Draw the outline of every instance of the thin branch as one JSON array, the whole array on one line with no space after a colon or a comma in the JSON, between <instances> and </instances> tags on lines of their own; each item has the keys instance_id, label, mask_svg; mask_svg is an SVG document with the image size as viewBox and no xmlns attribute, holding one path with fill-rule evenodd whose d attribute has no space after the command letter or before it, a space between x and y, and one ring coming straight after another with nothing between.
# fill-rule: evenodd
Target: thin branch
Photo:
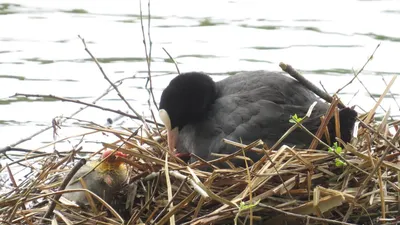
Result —
<instances>
[{"instance_id":1,"label":"thin branch","mask_svg":"<svg viewBox=\"0 0 400 225\"><path fill-rule=\"evenodd\" d=\"M151 120L141 118L143 117L138 117L121 111L108 108L107 108L93 104L80 101L81 100L76 100L50 95L30 94L17 93L13 96L35 97L42 98L51 98L59 100L66 102L71 102L84 105L102 110L116 113L133 119L143 120L149 123L155 124L156 123ZM164 126L161 124L157 123L158 126Z\"/></svg>"},{"instance_id":2,"label":"thin branch","mask_svg":"<svg viewBox=\"0 0 400 225\"><path fill-rule=\"evenodd\" d=\"M326 101L330 103L333 101L333 98L328 94L323 91L305 78L294 69L291 65L281 62L279 65L283 71L287 72L287 73L293 77L303 85L320 97ZM340 102L339 101L338 107L341 108L345 108L344 104Z\"/></svg>"},{"instance_id":3,"label":"thin branch","mask_svg":"<svg viewBox=\"0 0 400 225\"><path fill-rule=\"evenodd\" d=\"M14 147L20 144L30 140L35 137L48 130L52 128L52 126L48 126L36 132L29 136L9 145L10 147ZM113 86L109 86L106 91L92 102L92 104L94 104L108 94L113 88ZM83 107L82 107L70 115L69 116L69 117L73 117L78 114L90 106L85 106ZM130 79L135 77L128 77L119 80L114 83L114 84L118 86L122 84L122 82L126 79ZM64 119L60 121L62 122L61 123L65 121L65 119ZM6 149L4 148L2 149L0 149L1 150Z\"/></svg>"},{"instance_id":4,"label":"thin branch","mask_svg":"<svg viewBox=\"0 0 400 225\"><path fill-rule=\"evenodd\" d=\"M150 59L148 63L149 63L148 67L149 66L148 70L150 73L150 68L152 53L152 44L153 44L151 39L150 30L151 21L150 4L150 0L148 0L148 31L147 29L148 33L149 47L149 54L148 58Z\"/></svg>"},{"instance_id":5,"label":"thin branch","mask_svg":"<svg viewBox=\"0 0 400 225\"><path fill-rule=\"evenodd\" d=\"M340 102L338 98L335 96L332 101L330 106L326 112L323 120L318 128L318 129L315 136L319 139L321 138L328 124L332 117L336 107ZM309 147L311 149L315 149L318 145L319 141L317 139L313 139Z\"/></svg>"},{"instance_id":6,"label":"thin branch","mask_svg":"<svg viewBox=\"0 0 400 225\"><path fill-rule=\"evenodd\" d=\"M171 204L173 204L173 200L176 199L176 198L181 191L184 186L185 185L187 181L187 176L186 179L182 181L180 185L175 193L172 197L170 201L168 201L167 205L162 209L156 217L151 224L151 225L155 224L158 219L163 215L164 215L165 211L169 209Z\"/></svg>"},{"instance_id":7,"label":"thin branch","mask_svg":"<svg viewBox=\"0 0 400 225\"><path fill-rule=\"evenodd\" d=\"M350 225L354 225L351 223L343 222L334 220L321 218L307 215L303 215L285 211L262 203L260 203L257 205L263 208L267 208L279 213L281 213L287 216L290 216L303 219L318 221L324 222L332 224Z\"/></svg>"},{"instance_id":8,"label":"thin branch","mask_svg":"<svg viewBox=\"0 0 400 225\"><path fill-rule=\"evenodd\" d=\"M151 19L150 8L150 0L149 0L148 5L148 29L149 49L149 53L148 51L146 41L144 28L143 21L143 17L141 0L139 1L140 7L140 19L144 46L146 58L148 73L148 79L145 86L147 90L148 83L150 86L148 90L150 95L157 110L159 109L157 105L157 103L154 96L152 83L151 70L151 55L152 45L150 33L150 23ZM150 106L150 99L149 101L149 108Z\"/></svg>"},{"instance_id":9,"label":"thin branch","mask_svg":"<svg viewBox=\"0 0 400 225\"><path fill-rule=\"evenodd\" d=\"M357 73L354 73L354 77L346 84L341 88L340 88L336 91L336 95L337 94L342 90L353 82L357 77L358 80L358 75L362 72L367 64L372 60L375 53L380 46L380 42L376 47L373 52L362 67Z\"/></svg>"},{"instance_id":10,"label":"thin branch","mask_svg":"<svg viewBox=\"0 0 400 225\"><path fill-rule=\"evenodd\" d=\"M141 115L134 110L123 96L120 92L116 85L111 81L105 73L103 69L96 58L94 56L87 47L85 40L79 34L78 36L81 40L84 46L85 50L90 56L94 61L100 70L104 78L107 80L109 84L113 86L114 90L116 91L118 95L124 102L133 113L139 118L141 118Z\"/></svg>"},{"instance_id":11,"label":"thin branch","mask_svg":"<svg viewBox=\"0 0 400 225\"><path fill-rule=\"evenodd\" d=\"M325 93L329 93L328 92L325 87L321 81L319 81L320 84Z\"/></svg>"},{"instance_id":12,"label":"thin branch","mask_svg":"<svg viewBox=\"0 0 400 225\"><path fill-rule=\"evenodd\" d=\"M400 111L400 106L395 97L393 93L389 90L389 93L397 106ZM382 79L386 86L388 85L388 84L383 76L382 75Z\"/></svg>"},{"instance_id":13,"label":"thin branch","mask_svg":"<svg viewBox=\"0 0 400 225\"><path fill-rule=\"evenodd\" d=\"M162 47L162 48L167 55L169 56L170 60L172 60L175 66L178 73L179 75L180 73L180 71L176 61L174 59L164 47Z\"/></svg>"},{"instance_id":14,"label":"thin branch","mask_svg":"<svg viewBox=\"0 0 400 225\"><path fill-rule=\"evenodd\" d=\"M370 97L375 103L379 103L378 102L372 94L368 89L362 80L358 79L360 78L358 76L357 79L363 87ZM387 111L382 107L383 106L379 104L379 107L386 113ZM353 69L353 73L355 74L355 72Z\"/></svg>"},{"instance_id":15,"label":"thin branch","mask_svg":"<svg viewBox=\"0 0 400 225\"><path fill-rule=\"evenodd\" d=\"M357 90L347 104L347 105L351 105L350 104L355 97L359 92L359 90Z\"/></svg>"},{"instance_id":16,"label":"thin branch","mask_svg":"<svg viewBox=\"0 0 400 225\"><path fill-rule=\"evenodd\" d=\"M69 182L79 169L85 164L86 164L86 160L85 159L81 159L72 169L65 178L59 188L58 191L61 191L65 189ZM51 217L56 206L56 202L60 199L61 195L60 193L54 196L54 201L52 201L47 211L42 220L45 219L47 219ZM42 224L42 221L39 223Z\"/></svg>"}]
</instances>

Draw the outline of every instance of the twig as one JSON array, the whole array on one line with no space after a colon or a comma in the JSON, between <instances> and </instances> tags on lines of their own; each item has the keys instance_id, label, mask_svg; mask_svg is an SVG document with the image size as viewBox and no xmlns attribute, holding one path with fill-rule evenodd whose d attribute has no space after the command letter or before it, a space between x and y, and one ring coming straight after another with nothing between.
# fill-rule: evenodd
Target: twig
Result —
<instances>
[{"instance_id":1,"label":"twig","mask_svg":"<svg viewBox=\"0 0 400 225\"><path fill-rule=\"evenodd\" d=\"M380 46L380 42L376 47L373 52L362 67L357 73L354 73L354 77L346 84L342 87L337 90L336 93L337 94L342 90L353 82L357 77L358 80L358 75L362 72L367 64L372 60L375 53Z\"/></svg>"},{"instance_id":2,"label":"twig","mask_svg":"<svg viewBox=\"0 0 400 225\"><path fill-rule=\"evenodd\" d=\"M395 97L393 93L389 90L389 93L397 106L400 111L400 106ZM386 86L388 86L388 84L383 76L382 75L382 79Z\"/></svg>"},{"instance_id":3,"label":"twig","mask_svg":"<svg viewBox=\"0 0 400 225\"><path fill-rule=\"evenodd\" d=\"M49 156L53 154L54 153L45 153L41 154L38 154L33 156L27 157L17 160L13 161L14 162L7 164L10 166L15 164L22 165L25 167L29 167L29 166L21 164L19 163L22 162L32 159L37 158L38 158L46 156ZM5 167L1 168L0 169L0 173L5 169L7 168Z\"/></svg>"},{"instance_id":4,"label":"twig","mask_svg":"<svg viewBox=\"0 0 400 225\"><path fill-rule=\"evenodd\" d=\"M151 97L152 97L153 103L157 109L158 110L159 109L157 105L157 103L154 96L152 83L151 70L151 55L152 45L150 33L150 23L151 19L150 8L150 0L148 2L148 31L149 47L149 51L148 53L146 41L144 28L143 21L143 17L141 0L139 1L140 7L140 18L142 33L143 37L143 41L145 52L147 65L148 73L148 79L145 86L146 86L146 90L149 83L150 86L148 91ZM149 102L149 108L150 106L150 100Z\"/></svg>"},{"instance_id":5,"label":"twig","mask_svg":"<svg viewBox=\"0 0 400 225\"><path fill-rule=\"evenodd\" d=\"M13 185L17 192L18 190L19 192L19 188L16 182L13 174L8 164L7 163L5 167L7 168L7 169L9 176L10 179ZM26 209L24 204L22 204L23 209Z\"/></svg>"},{"instance_id":6,"label":"twig","mask_svg":"<svg viewBox=\"0 0 400 225\"><path fill-rule=\"evenodd\" d=\"M167 198L170 203L168 206L170 212L172 210L174 206L172 201L173 201L172 189L171 182L169 174L168 161L168 154L165 154L165 163L164 167L165 171L165 177L167 188ZM175 215L173 214L169 219L171 225L175 225L176 224L175 219ZM167 208L166 206L165 208Z\"/></svg>"},{"instance_id":7,"label":"twig","mask_svg":"<svg viewBox=\"0 0 400 225\"><path fill-rule=\"evenodd\" d=\"M181 191L183 187L187 180L188 179L186 179L182 181L176 192L172 198L168 203L161 211L156 217L151 224L151 225L155 224L158 219L159 219L161 215L162 216L167 209L171 205L173 201L178 195Z\"/></svg>"},{"instance_id":8,"label":"twig","mask_svg":"<svg viewBox=\"0 0 400 225\"><path fill-rule=\"evenodd\" d=\"M357 79L368 94L371 99L376 103L378 102L372 94L368 89L362 80L360 80L357 76ZM387 112L383 106L379 104L379 106L385 113ZM354 69L353 72L354 73L355 73Z\"/></svg>"},{"instance_id":9,"label":"twig","mask_svg":"<svg viewBox=\"0 0 400 225\"><path fill-rule=\"evenodd\" d=\"M200 186L199 185L194 179L195 178L190 178L186 176L183 175L177 171L170 171L169 174L174 177L180 180L185 181L186 181L192 185L194 190L203 197L206 198L210 197L209 196L205 190Z\"/></svg>"},{"instance_id":10,"label":"twig","mask_svg":"<svg viewBox=\"0 0 400 225\"><path fill-rule=\"evenodd\" d=\"M374 103L377 103L377 101L372 94L368 89L364 83L358 76L364 69L368 63L372 60L375 53L380 46L380 42L376 47L373 52L362 67L359 71L355 72L353 68L353 71L354 77L346 84L341 88L337 90L336 94L337 94L342 90L349 85L356 79L357 79L366 91L372 100L376 102ZM385 113L386 111L380 104L379 106ZM392 117L391 117L392 119L394 118Z\"/></svg>"},{"instance_id":11,"label":"twig","mask_svg":"<svg viewBox=\"0 0 400 225\"><path fill-rule=\"evenodd\" d=\"M355 97L359 92L359 90L357 90L347 104L347 105L351 105L350 104Z\"/></svg>"},{"instance_id":12,"label":"twig","mask_svg":"<svg viewBox=\"0 0 400 225\"><path fill-rule=\"evenodd\" d=\"M169 56L170 60L172 60L175 66L178 73L179 75L180 73L180 71L178 66L175 60L174 59L164 47L162 47L162 48L167 55Z\"/></svg>"},{"instance_id":13,"label":"twig","mask_svg":"<svg viewBox=\"0 0 400 225\"><path fill-rule=\"evenodd\" d=\"M6 147L2 149L0 149L0 153L2 153L6 158L12 162L14 162L18 164L23 167L27 167L27 166L18 162L15 162L15 160L9 156L8 156L6 152L9 150L9 146L7 147ZM2 170L2 168L0 168L0 173Z\"/></svg>"},{"instance_id":14,"label":"twig","mask_svg":"<svg viewBox=\"0 0 400 225\"><path fill-rule=\"evenodd\" d=\"M378 106L381 106L381 103L393 84L394 84L395 80L396 80L397 76L393 76L392 80L390 82L374 106L370 111L368 114L366 119L365 120L366 123L368 124L372 118L375 113L376 110Z\"/></svg>"},{"instance_id":15,"label":"twig","mask_svg":"<svg viewBox=\"0 0 400 225\"><path fill-rule=\"evenodd\" d=\"M238 209L239 208L228 208L230 209L226 209L219 211L215 211L197 218L193 219L190 221L181 224L183 225L196 224L200 224L195 222L214 216L216 216L225 213L230 213L232 215L237 213Z\"/></svg>"},{"instance_id":16,"label":"twig","mask_svg":"<svg viewBox=\"0 0 400 225\"><path fill-rule=\"evenodd\" d=\"M61 191L65 189L69 182L79 169L85 164L86 164L86 160L85 159L81 159L71 170L65 178L59 188L58 191ZM57 203L56 202L60 199L61 195L62 194L55 194L54 199L54 201L52 201L46 213L42 219L47 219L51 217L55 208ZM43 224L42 221L38 224Z\"/></svg>"},{"instance_id":17,"label":"twig","mask_svg":"<svg viewBox=\"0 0 400 225\"><path fill-rule=\"evenodd\" d=\"M161 217L160 221L156 224L161 225L165 224L168 219L169 218L177 213L179 209L181 209L185 207L186 204L187 206L189 202L195 197L196 193L194 192L193 192L187 196L180 202L170 211L162 218Z\"/></svg>"},{"instance_id":18,"label":"twig","mask_svg":"<svg viewBox=\"0 0 400 225\"><path fill-rule=\"evenodd\" d=\"M148 35L149 45L148 66L148 73L151 74L150 65L151 67L152 51L152 44L153 44L151 39L150 30L151 21L150 4L150 0L148 0L148 29L147 27ZM152 92L152 84L151 80L150 81L150 86ZM149 76L149 80L150 78L151 79L151 76ZM157 106L156 103L155 105Z\"/></svg>"},{"instance_id":19,"label":"twig","mask_svg":"<svg viewBox=\"0 0 400 225\"><path fill-rule=\"evenodd\" d=\"M0 154L3 154L9 151L14 151L28 153L45 154L45 152L38 151L28 150L30 149L19 148L8 146L2 149L0 149Z\"/></svg>"},{"instance_id":20,"label":"twig","mask_svg":"<svg viewBox=\"0 0 400 225\"><path fill-rule=\"evenodd\" d=\"M320 84L325 93L329 93L328 92L322 82L323 81L319 81Z\"/></svg>"},{"instance_id":21,"label":"twig","mask_svg":"<svg viewBox=\"0 0 400 225\"><path fill-rule=\"evenodd\" d=\"M333 97L331 104L329 108L326 112L323 120L318 128L318 129L315 136L319 139L321 138L324 132L324 131L332 117L336 107L340 102L338 98L336 96L334 99ZM313 139L309 147L311 149L315 149L317 146L319 141L317 139Z\"/></svg>"},{"instance_id":22,"label":"twig","mask_svg":"<svg viewBox=\"0 0 400 225\"><path fill-rule=\"evenodd\" d=\"M14 147L20 144L30 140L40 134L52 128L52 126L48 126L48 127L42 129L29 136L9 145L9 146ZM112 87L108 87L108 89L101 95L92 102L92 104L94 104L108 94L112 89ZM90 106L85 106L83 107L82 107L70 115L69 117L73 117L88 107ZM124 78L119 80L114 83L118 86L122 84L123 80L132 78L130 77L128 78ZM60 121L63 122L64 122L64 120ZM0 150L2 150L1 148Z\"/></svg>"},{"instance_id":23,"label":"twig","mask_svg":"<svg viewBox=\"0 0 400 225\"><path fill-rule=\"evenodd\" d=\"M375 130L363 121L357 118L357 119L363 127L367 129L371 132L376 135L380 138L381 138L390 146L397 151L400 152L400 148L395 145L389 140L381 134Z\"/></svg>"},{"instance_id":24,"label":"twig","mask_svg":"<svg viewBox=\"0 0 400 225\"><path fill-rule=\"evenodd\" d=\"M81 119L79 119L71 117L60 117L63 118L67 120L72 120L77 122L72 122L73 125L75 123L83 126L87 125L86 126L92 125L93 126L102 127L100 128L105 128L105 126L103 126L92 121L85 120Z\"/></svg>"},{"instance_id":25,"label":"twig","mask_svg":"<svg viewBox=\"0 0 400 225\"><path fill-rule=\"evenodd\" d=\"M84 105L95 108L100 109L106 111L112 112L129 117L130 118L135 119L142 120L142 119L147 122L150 123L154 124L155 122L151 120L145 119L144 120L141 116L139 117L123 112L119 110L115 110L113 109L107 108L93 104L80 101L81 100L76 100L60 97L52 95L29 94L27 94L21 93L17 93L13 96L35 97L42 98L52 98L67 102L71 102ZM156 124L159 126L163 126L162 124L158 123Z\"/></svg>"},{"instance_id":26,"label":"twig","mask_svg":"<svg viewBox=\"0 0 400 225\"><path fill-rule=\"evenodd\" d=\"M287 73L293 77L303 85L320 97L326 101L330 103L333 101L333 98L328 94L324 92L312 83L306 79L294 69L291 65L281 62L279 65L283 71L287 72ZM344 108L346 107L342 104L344 103L339 102L338 107L340 108Z\"/></svg>"},{"instance_id":27,"label":"twig","mask_svg":"<svg viewBox=\"0 0 400 225\"><path fill-rule=\"evenodd\" d=\"M349 225L353 225L355 224L343 222L334 220L321 218L307 215L302 215L285 211L262 203L259 203L258 206L265 208L271 209L272 210L283 214L287 216L290 216L303 219L307 219L317 221L325 222L333 224Z\"/></svg>"},{"instance_id":28,"label":"twig","mask_svg":"<svg viewBox=\"0 0 400 225\"><path fill-rule=\"evenodd\" d=\"M138 118L142 118L140 114L135 111L130 105L120 92L116 85L111 81L105 73L98 61L90 51L87 46L84 38L82 38L79 34L78 36L81 40L84 46L85 50L90 56L94 61L101 72L103 76L107 81L110 85L112 85L114 89L117 93L118 95L124 102L128 107Z\"/></svg>"}]
</instances>

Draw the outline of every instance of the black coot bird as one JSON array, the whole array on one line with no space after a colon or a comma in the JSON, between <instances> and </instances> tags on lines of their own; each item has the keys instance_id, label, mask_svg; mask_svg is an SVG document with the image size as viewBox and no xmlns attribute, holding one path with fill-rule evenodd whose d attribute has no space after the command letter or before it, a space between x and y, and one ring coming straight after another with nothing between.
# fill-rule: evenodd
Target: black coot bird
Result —
<instances>
[{"instance_id":1,"label":"black coot bird","mask_svg":"<svg viewBox=\"0 0 400 225\"><path fill-rule=\"evenodd\" d=\"M305 115L312 104L317 101L310 118L302 124L314 134L320 125L320 117L326 113L329 105L321 101L310 91L297 81L280 73L263 71L254 71L252 72L242 72L217 82L213 81L208 75L198 72L192 72L179 75L172 80L162 94L160 102L160 117L167 128L168 144L171 151L176 147L177 151L183 153L193 153L204 159L209 160L212 152L229 154L239 150L235 147L224 143L223 138L247 144L261 138L267 145L272 146L293 124L289 122L290 117L295 114L301 117ZM346 142L350 141L352 131L357 114L353 109L347 108L340 111L340 118L341 138ZM312 142L312 137L304 131L298 128L285 139L282 144L300 147L308 146ZM334 118L328 124L331 140L335 141ZM262 156L248 151L247 156L256 161ZM236 160L235 165L243 163Z\"/></svg>"}]
</instances>

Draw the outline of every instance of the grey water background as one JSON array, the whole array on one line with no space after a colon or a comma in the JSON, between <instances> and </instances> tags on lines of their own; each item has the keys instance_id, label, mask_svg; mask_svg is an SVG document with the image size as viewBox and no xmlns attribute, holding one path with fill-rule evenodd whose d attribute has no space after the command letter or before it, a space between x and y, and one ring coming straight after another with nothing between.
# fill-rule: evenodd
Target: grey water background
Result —
<instances>
[{"instance_id":1,"label":"grey water background","mask_svg":"<svg viewBox=\"0 0 400 225\"><path fill-rule=\"evenodd\" d=\"M174 65L162 48L166 49L178 63L181 72L202 71L212 74L217 81L237 71L260 70L280 71L279 62L289 63L319 87L321 82L329 93L333 93L351 80L354 71L362 67L377 45L381 45L360 78L376 99L382 94L388 81L400 72L400 1L358 1L352 0L300 1L296 0L274 1L260 0L256 1L240 0L223 1L209 0L196 1L174 0L152 0L150 5L151 13L150 33L152 44L152 57L151 68L155 96L158 101L163 89L177 73ZM124 81L119 89L137 112L150 117L148 102L149 96L145 87L147 70L140 19L139 1L26 1L0 1L0 148L20 140L51 124L52 119L58 116L67 116L79 109L81 105L46 99L10 97L16 93L49 94L90 102L102 94L109 86L97 67L86 52L78 34L85 39L89 49L98 59L109 78L113 81L128 77L136 77ZM355 81L341 92L340 96L345 104L356 105L359 112L371 109L375 103L356 79ZM116 114L90 108L79 114L77 118L104 124L108 118L116 118ZM102 106L131 113L114 91L96 103ZM18 146L33 149L55 140L51 130ZM58 134L60 139L77 133L75 121L67 121ZM388 95L382 103L383 109L391 108L391 115L399 115L399 108L394 99ZM134 127L137 123L128 119L119 120L117 126ZM391 89L394 98L399 98L400 90L398 80ZM142 0L143 15L148 14L147 1ZM148 17L143 20L148 44ZM70 149L77 141L67 143L66 149ZM97 139L104 141L104 134Z\"/></svg>"}]
</instances>

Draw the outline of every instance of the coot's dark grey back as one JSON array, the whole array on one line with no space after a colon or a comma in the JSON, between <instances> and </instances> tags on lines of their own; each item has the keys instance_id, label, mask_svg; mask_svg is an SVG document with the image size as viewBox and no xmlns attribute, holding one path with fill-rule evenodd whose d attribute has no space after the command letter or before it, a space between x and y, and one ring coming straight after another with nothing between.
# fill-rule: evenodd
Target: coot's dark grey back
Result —
<instances>
[{"instance_id":1,"label":"coot's dark grey back","mask_svg":"<svg viewBox=\"0 0 400 225\"><path fill-rule=\"evenodd\" d=\"M296 80L280 72L258 71L252 71L248 72L241 72L216 83L217 87L217 95L222 96L235 95L262 88L258 93L250 96L259 99L266 99L285 104L291 104L298 105L311 104L318 99L312 92L307 89Z\"/></svg>"},{"instance_id":2,"label":"coot's dark grey back","mask_svg":"<svg viewBox=\"0 0 400 225\"><path fill-rule=\"evenodd\" d=\"M279 73L262 71L255 71L253 72L242 72L216 83L218 97L209 112L206 120L198 123L185 126L180 132L177 148L180 151L192 152L205 159L209 159L210 152L229 154L237 150L235 147L226 144L221 140L224 138L246 144L250 143L260 138L269 145L273 144L294 124L289 123L290 116L296 114L303 117L312 103L316 101L318 102L313 112L312 117L319 116L326 112L328 105L318 100L316 96L295 80ZM290 144L303 146L311 141L310 136L304 132L298 129L285 140L284 144ZM305 123L306 127L313 129L319 128L319 120L312 119ZM250 152L250 157L256 160L260 157Z\"/></svg>"}]
</instances>

